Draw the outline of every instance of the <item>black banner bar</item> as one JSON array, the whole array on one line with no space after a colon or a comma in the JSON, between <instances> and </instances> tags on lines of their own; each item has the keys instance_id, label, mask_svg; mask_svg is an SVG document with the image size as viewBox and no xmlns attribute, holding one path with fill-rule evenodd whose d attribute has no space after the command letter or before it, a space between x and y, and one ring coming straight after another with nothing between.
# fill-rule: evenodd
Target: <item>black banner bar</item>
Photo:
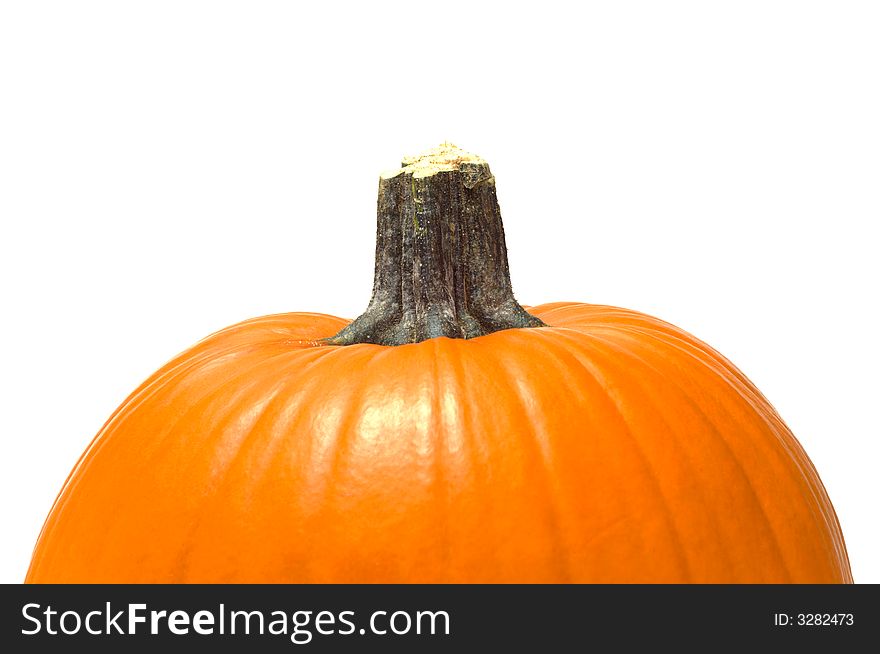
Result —
<instances>
[{"instance_id":1,"label":"black banner bar","mask_svg":"<svg viewBox=\"0 0 880 654\"><path fill-rule=\"evenodd\" d=\"M59 651L66 647L86 647L88 652L192 651L193 647L207 647L210 652L359 651L441 652L463 647L511 648L515 651L557 649L585 650L602 643L627 651L648 640L684 651L712 651L716 646L783 647L804 644L842 648L877 641L880 636L880 592L877 585L833 586L716 586L451 585L445 586L337 585L185 585L123 586L101 585L37 586L9 585L0 587L0 644L6 652Z\"/></svg>"}]
</instances>

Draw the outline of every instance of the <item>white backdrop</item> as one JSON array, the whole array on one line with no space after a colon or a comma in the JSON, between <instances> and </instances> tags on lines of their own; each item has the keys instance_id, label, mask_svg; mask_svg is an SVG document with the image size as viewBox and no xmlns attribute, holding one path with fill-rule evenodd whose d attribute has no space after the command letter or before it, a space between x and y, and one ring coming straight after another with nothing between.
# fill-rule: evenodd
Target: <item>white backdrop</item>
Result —
<instances>
[{"instance_id":1,"label":"white backdrop","mask_svg":"<svg viewBox=\"0 0 880 654\"><path fill-rule=\"evenodd\" d=\"M304 309L353 317L366 305L371 285L378 172L396 166L400 157L449 140L488 159L497 177L516 295L525 304L566 299L613 304L656 314L696 334L733 359L771 400L809 452L838 510L857 582L880 582L880 474L878 306L880 191L880 6L870 2L653 2L577 3L385 2L381 3L153 2L4 2L0 7L0 312L0 394L2 405L0 582L22 581L38 531L68 472L92 436L127 393L169 357L216 329L254 315Z\"/></svg>"}]
</instances>

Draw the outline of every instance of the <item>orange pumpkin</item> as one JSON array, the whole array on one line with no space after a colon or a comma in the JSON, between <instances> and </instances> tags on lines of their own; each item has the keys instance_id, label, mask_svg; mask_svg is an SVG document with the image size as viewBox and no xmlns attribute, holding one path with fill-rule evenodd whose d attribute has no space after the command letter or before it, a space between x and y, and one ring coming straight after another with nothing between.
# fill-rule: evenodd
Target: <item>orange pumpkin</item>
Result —
<instances>
[{"instance_id":1,"label":"orange pumpkin","mask_svg":"<svg viewBox=\"0 0 880 654\"><path fill-rule=\"evenodd\" d=\"M731 363L699 340L666 322L626 309L573 303L546 304L522 312L533 324L493 329L502 318L523 319L509 304L485 302L491 294L473 287L481 278L506 279L503 236L487 251L468 205L495 214L493 179L472 180L485 163L447 147L414 161L381 181L375 298L357 330L339 317L294 312L246 321L212 335L155 372L111 417L72 471L40 535L27 580L39 582L852 582L845 546L831 503L805 452L766 399ZM385 217L416 239L439 241L440 258L431 258L432 246L416 245L414 271L429 265L452 280L441 298L459 297L451 324L469 338L434 334L445 310L397 267L398 308L389 311L381 282ZM441 233L452 214L472 241L464 244ZM406 344L384 345L389 333L410 335ZM416 298L409 314L406 293Z\"/></svg>"}]
</instances>

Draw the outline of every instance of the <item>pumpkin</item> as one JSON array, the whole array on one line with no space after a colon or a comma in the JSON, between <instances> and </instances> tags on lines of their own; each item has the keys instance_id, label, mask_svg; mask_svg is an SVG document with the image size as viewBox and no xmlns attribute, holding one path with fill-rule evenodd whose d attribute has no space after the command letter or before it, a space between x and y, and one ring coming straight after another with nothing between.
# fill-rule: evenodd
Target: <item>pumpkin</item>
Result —
<instances>
[{"instance_id":1,"label":"pumpkin","mask_svg":"<svg viewBox=\"0 0 880 654\"><path fill-rule=\"evenodd\" d=\"M852 582L845 546L832 505L809 458L772 406L738 369L704 342L661 320L627 309L578 303L550 303L526 309L513 301L494 182L484 161L446 144L381 177L374 300L355 322L315 313L290 313L253 319L222 330L172 360L136 389L102 428L65 483L38 540L27 582Z\"/></svg>"}]
</instances>

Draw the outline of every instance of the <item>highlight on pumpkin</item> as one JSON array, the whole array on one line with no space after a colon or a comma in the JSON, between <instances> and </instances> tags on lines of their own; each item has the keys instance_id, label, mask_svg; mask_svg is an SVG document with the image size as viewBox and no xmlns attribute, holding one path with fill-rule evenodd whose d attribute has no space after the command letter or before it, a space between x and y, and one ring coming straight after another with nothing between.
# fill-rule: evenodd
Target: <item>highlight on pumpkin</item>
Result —
<instances>
[{"instance_id":1,"label":"highlight on pumpkin","mask_svg":"<svg viewBox=\"0 0 880 654\"><path fill-rule=\"evenodd\" d=\"M306 311L264 316L233 325L202 340L154 373L112 415L73 469L42 529L26 579L31 583L349 582L724 583L851 583L852 577L843 537L830 500L809 457L769 402L738 368L707 344L662 320L628 309L582 303L548 303L523 309L512 292L495 178L484 160L446 144L422 156L404 159L400 169L379 179L374 290L364 313L353 321Z\"/></svg>"}]
</instances>

